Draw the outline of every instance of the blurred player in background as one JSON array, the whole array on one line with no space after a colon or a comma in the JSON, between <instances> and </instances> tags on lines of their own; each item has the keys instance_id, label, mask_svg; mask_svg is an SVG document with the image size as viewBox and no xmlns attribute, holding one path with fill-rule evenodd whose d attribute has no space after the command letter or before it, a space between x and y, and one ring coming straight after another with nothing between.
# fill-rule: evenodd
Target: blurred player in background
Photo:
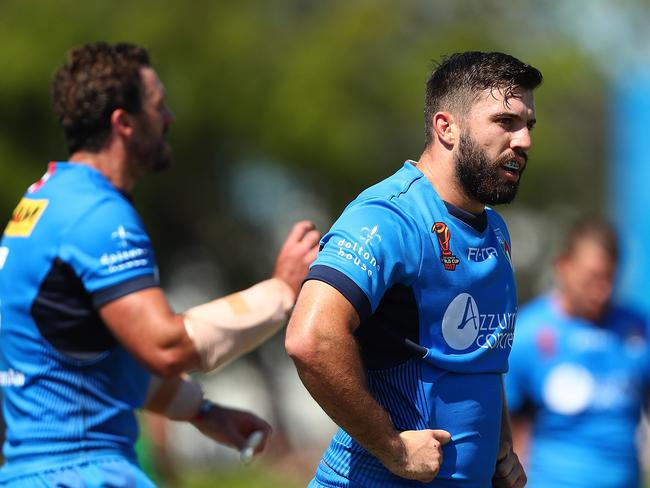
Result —
<instances>
[{"instance_id":1,"label":"blurred player in background","mask_svg":"<svg viewBox=\"0 0 650 488\"><path fill-rule=\"evenodd\" d=\"M415 480L433 487L523 487L526 479L517 456L513 453L502 382L513 336L517 302L507 227L499 215L485 205L508 203L514 198L527 161L535 118L533 91L543 80L540 71L504 53L465 52L448 57L434 70L427 83L425 107L425 149L419 161L407 161L397 173L365 191L348 206L321 243L321 249L304 286L287 330L286 346L307 389L340 428L319 465L311 487L384 487L423 486Z\"/></svg>"},{"instance_id":2,"label":"blurred player in background","mask_svg":"<svg viewBox=\"0 0 650 488\"><path fill-rule=\"evenodd\" d=\"M43 178L31 186L15 209L0 244L1 372L7 433L4 445L5 465L0 471L0 486L141 487L154 486L137 466L133 446L138 432L133 410L142 407L176 420L186 420L214 440L241 450L256 430L265 434L255 451L262 451L270 431L268 424L252 414L219 406L204 397L200 386L182 374L189 369L212 370L255 346L282 327L309 266L316 254L319 235L310 222L296 223L278 255L272 278L243 291L176 314L171 309L159 284L157 267L150 239L130 199L136 181L169 165L172 153L164 138L173 118L165 102L164 90L145 49L134 45L95 43L75 48L54 76L52 87L54 111L64 130L69 151L69 162L51 162Z\"/></svg>"},{"instance_id":3,"label":"blurred player in background","mask_svg":"<svg viewBox=\"0 0 650 488\"><path fill-rule=\"evenodd\" d=\"M554 264L556 286L553 291L534 300L522 308L518 318L516 338L510 359L510 369L506 377L507 400L512 416L516 450L525 457L530 487L597 488L633 488L641 486L636 433L642 409L646 403L650 376L646 343L646 322L642 317L611 302L619 251L616 231L604 221L590 218L579 222L568 233L565 243Z\"/></svg>"}]
</instances>

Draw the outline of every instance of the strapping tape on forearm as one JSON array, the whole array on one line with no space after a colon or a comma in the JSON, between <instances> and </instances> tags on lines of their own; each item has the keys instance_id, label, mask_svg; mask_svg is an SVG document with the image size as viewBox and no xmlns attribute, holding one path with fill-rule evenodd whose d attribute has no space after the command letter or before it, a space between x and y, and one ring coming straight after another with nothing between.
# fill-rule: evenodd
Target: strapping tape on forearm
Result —
<instances>
[{"instance_id":1,"label":"strapping tape on forearm","mask_svg":"<svg viewBox=\"0 0 650 488\"><path fill-rule=\"evenodd\" d=\"M170 378L161 378L154 375L150 380L145 408L149 410L163 415L172 420L189 420L195 416L203 398L203 392L201 386L197 383L193 381L186 375Z\"/></svg>"},{"instance_id":2,"label":"strapping tape on forearm","mask_svg":"<svg viewBox=\"0 0 650 488\"><path fill-rule=\"evenodd\" d=\"M201 358L203 371L209 371L219 367L252 349L278 331L284 324L295 300L295 293L285 282L278 279L269 279L250 288L190 309L184 313L184 324L188 335L194 344Z\"/></svg>"}]
</instances>

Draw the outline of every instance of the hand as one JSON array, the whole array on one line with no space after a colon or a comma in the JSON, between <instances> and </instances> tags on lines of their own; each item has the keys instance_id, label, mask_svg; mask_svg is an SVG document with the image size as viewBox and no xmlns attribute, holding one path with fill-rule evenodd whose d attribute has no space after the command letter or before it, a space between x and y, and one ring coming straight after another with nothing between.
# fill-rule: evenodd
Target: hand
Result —
<instances>
[{"instance_id":1,"label":"hand","mask_svg":"<svg viewBox=\"0 0 650 488\"><path fill-rule=\"evenodd\" d=\"M316 257L318 250L318 243L320 239L320 234L315 228L314 224L309 221L300 221L294 225L283 245L276 259L273 277L280 279L287 283L294 291L297 296L303 281L307 274L310 265Z\"/></svg>"},{"instance_id":2,"label":"hand","mask_svg":"<svg viewBox=\"0 0 650 488\"><path fill-rule=\"evenodd\" d=\"M437 476L443 461L442 446L448 443L451 439L450 433L443 430L412 430L401 432L399 436L402 446L402 453L396 457L382 461L386 468L398 476L423 482L430 482Z\"/></svg>"},{"instance_id":3,"label":"hand","mask_svg":"<svg viewBox=\"0 0 650 488\"><path fill-rule=\"evenodd\" d=\"M492 480L494 488L523 488L527 482L527 477L517 455L510 448L497 462L494 476Z\"/></svg>"},{"instance_id":4,"label":"hand","mask_svg":"<svg viewBox=\"0 0 650 488\"><path fill-rule=\"evenodd\" d=\"M201 433L217 442L239 450L245 447L246 441L251 434L256 431L262 431L264 435L263 439L254 451L254 455L262 452L266 446L272 430L270 425L266 422L253 414L248 412L219 406L215 404L212 408L198 419L191 422Z\"/></svg>"}]
</instances>

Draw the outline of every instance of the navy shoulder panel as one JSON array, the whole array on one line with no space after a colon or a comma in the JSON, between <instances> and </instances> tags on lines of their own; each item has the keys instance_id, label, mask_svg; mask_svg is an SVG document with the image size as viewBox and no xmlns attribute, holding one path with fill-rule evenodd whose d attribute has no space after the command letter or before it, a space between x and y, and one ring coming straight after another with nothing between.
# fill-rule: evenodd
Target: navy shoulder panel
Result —
<instances>
[{"instance_id":1,"label":"navy shoulder panel","mask_svg":"<svg viewBox=\"0 0 650 488\"><path fill-rule=\"evenodd\" d=\"M412 288L402 285L394 285L384 295L376 311L360 324L355 334L360 346L361 353L365 366L369 369L384 369L393 367L403 363L414 357L422 358L427 352L426 348L419 345L419 315L416 300Z\"/></svg>"},{"instance_id":2,"label":"navy shoulder panel","mask_svg":"<svg viewBox=\"0 0 650 488\"><path fill-rule=\"evenodd\" d=\"M114 348L118 343L102 321L93 305L91 296L86 290L82 282L76 275L71 266L58 258L53 261L52 267L42 283L31 309L32 316L42 336L58 350L62 352L101 352Z\"/></svg>"}]
</instances>

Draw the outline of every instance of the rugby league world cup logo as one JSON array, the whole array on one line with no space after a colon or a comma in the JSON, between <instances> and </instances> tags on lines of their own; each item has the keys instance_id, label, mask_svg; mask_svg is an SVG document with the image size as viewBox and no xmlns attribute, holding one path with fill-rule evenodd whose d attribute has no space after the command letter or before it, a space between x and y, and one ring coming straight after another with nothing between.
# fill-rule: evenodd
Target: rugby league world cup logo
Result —
<instances>
[{"instance_id":1,"label":"rugby league world cup logo","mask_svg":"<svg viewBox=\"0 0 650 488\"><path fill-rule=\"evenodd\" d=\"M461 261L455 256L451 250L450 244L451 234L449 229L445 223L441 222L435 222L431 230L436 234L441 251L440 260L443 265L445 270L450 271L455 271L456 267Z\"/></svg>"}]
</instances>

